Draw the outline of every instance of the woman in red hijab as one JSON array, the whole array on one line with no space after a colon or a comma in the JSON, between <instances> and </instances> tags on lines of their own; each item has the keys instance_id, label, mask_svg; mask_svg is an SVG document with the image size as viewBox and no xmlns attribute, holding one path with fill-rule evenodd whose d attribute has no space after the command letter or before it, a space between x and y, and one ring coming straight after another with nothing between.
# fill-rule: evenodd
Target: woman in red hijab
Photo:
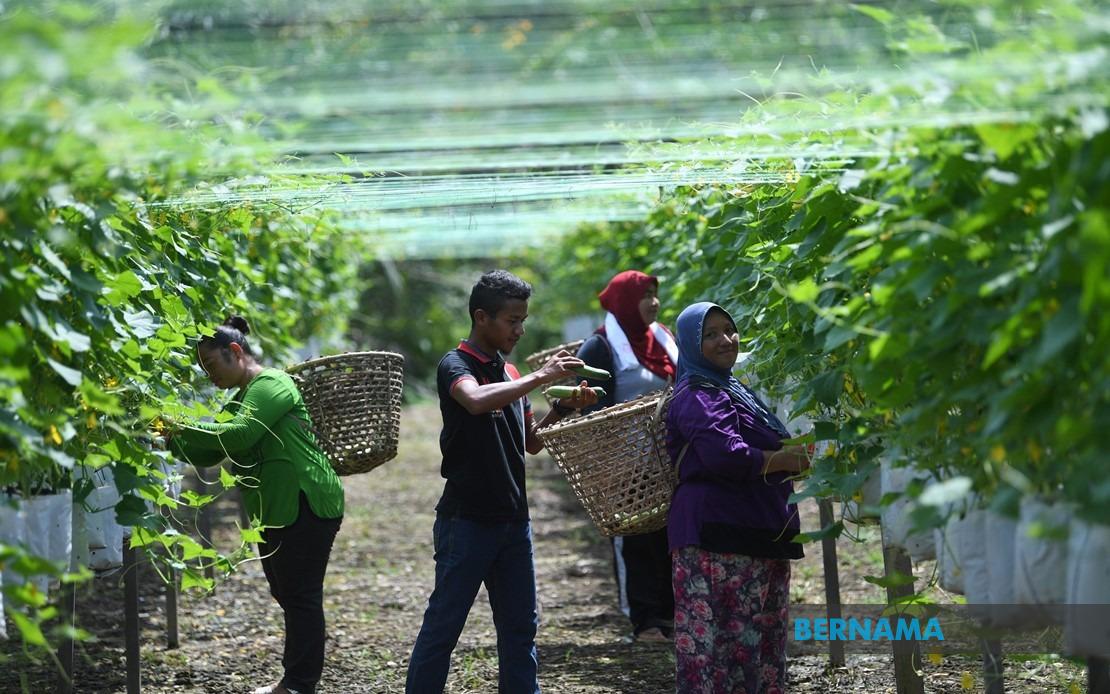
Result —
<instances>
[{"instance_id":1,"label":"woman in red hijab","mask_svg":"<svg viewBox=\"0 0 1110 694\"><path fill-rule=\"evenodd\" d=\"M605 381L590 381L590 385L603 387L608 395L599 402L599 408L628 401L663 388L674 379L678 350L673 335L656 320L659 309L658 278L638 271L631 270L618 273L599 295L601 306L606 312L605 322L579 349L577 356L588 365L609 371L613 377ZM673 633L674 602L671 580L671 561L665 528L652 533L613 538L614 567L621 609L631 620L634 639L644 641L669 641Z\"/></svg>"}]
</instances>

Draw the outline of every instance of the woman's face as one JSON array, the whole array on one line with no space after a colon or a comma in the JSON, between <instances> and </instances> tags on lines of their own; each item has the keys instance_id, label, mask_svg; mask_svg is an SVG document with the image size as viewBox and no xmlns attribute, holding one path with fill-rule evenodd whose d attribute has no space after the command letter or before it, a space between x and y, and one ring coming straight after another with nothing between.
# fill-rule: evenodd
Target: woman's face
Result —
<instances>
[{"instance_id":1,"label":"woman's face","mask_svg":"<svg viewBox=\"0 0 1110 694\"><path fill-rule=\"evenodd\" d=\"M653 286L647 289L643 297L638 304L639 313L641 317L646 325L651 325L657 318L660 306L657 294L657 287Z\"/></svg>"},{"instance_id":2,"label":"woman's face","mask_svg":"<svg viewBox=\"0 0 1110 694\"><path fill-rule=\"evenodd\" d=\"M235 387L242 381L245 365L242 351L238 344L232 344L226 349L215 347L198 347L198 362L216 388L225 389Z\"/></svg>"},{"instance_id":3,"label":"woman's face","mask_svg":"<svg viewBox=\"0 0 1110 694\"><path fill-rule=\"evenodd\" d=\"M704 321L702 331L702 354L705 359L720 370L730 372L734 366L738 355L738 337L736 329L729 318L723 312L711 308Z\"/></svg>"}]
</instances>

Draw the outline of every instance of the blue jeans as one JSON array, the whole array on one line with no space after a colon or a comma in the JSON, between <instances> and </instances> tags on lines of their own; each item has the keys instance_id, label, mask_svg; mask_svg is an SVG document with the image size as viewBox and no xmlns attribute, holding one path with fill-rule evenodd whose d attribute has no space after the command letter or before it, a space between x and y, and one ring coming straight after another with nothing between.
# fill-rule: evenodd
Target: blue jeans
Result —
<instances>
[{"instance_id":1,"label":"blue jeans","mask_svg":"<svg viewBox=\"0 0 1110 694\"><path fill-rule=\"evenodd\" d=\"M498 694L540 694L537 676L538 661L535 643L538 621L530 522L483 523L457 518L437 517L433 531L435 554L435 585L410 659L405 694L443 694L452 654L482 582L486 585L496 630L499 667Z\"/></svg>"}]
</instances>

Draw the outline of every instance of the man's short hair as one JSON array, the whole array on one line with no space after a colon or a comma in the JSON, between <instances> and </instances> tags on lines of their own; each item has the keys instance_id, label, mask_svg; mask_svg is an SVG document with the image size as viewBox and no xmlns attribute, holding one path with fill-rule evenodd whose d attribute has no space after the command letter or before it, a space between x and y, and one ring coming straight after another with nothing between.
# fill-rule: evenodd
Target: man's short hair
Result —
<instances>
[{"instance_id":1,"label":"man's short hair","mask_svg":"<svg viewBox=\"0 0 1110 694\"><path fill-rule=\"evenodd\" d=\"M530 297L532 289L530 284L511 273L505 270L498 269L489 271L483 274L473 288L469 300L469 312L473 322L476 310L482 309L493 318L508 301L513 299L527 301Z\"/></svg>"}]
</instances>

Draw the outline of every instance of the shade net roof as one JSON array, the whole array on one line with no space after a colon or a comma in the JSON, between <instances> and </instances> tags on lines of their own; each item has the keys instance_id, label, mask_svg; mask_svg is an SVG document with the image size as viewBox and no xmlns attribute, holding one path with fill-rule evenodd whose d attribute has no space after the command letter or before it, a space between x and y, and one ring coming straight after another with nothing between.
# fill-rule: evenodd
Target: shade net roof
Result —
<instances>
[{"instance_id":1,"label":"shade net roof","mask_svg":"<svg viewBox=\"0 0 1110 694\"><path fill-rule=\"evenodd\" d=\"M192 78L165 85L177 92L179 120L252 123L248 133L227 132L227 142L261 154L258 176L230 180L215 166L207 183L169 203L199 208L257 200L333 209L353 232L374 234L379 254L405 257L491 255L545 242L583 222L637 219L664 193L676 186L774 184L802 174L838 178L874 159L903 155L903 134L914 129L1022 123L1058 112L1106 118L1105 74L1110 74L1110 12L1104 3L1068 0L1022 3L964 1L843 3L834 1L696 2L689 0L511 2L507 0L414 2L286 1L128 3L118 7L155 13L160 33L145 51L151 60Z\"/></svg>"}]
</instances>

